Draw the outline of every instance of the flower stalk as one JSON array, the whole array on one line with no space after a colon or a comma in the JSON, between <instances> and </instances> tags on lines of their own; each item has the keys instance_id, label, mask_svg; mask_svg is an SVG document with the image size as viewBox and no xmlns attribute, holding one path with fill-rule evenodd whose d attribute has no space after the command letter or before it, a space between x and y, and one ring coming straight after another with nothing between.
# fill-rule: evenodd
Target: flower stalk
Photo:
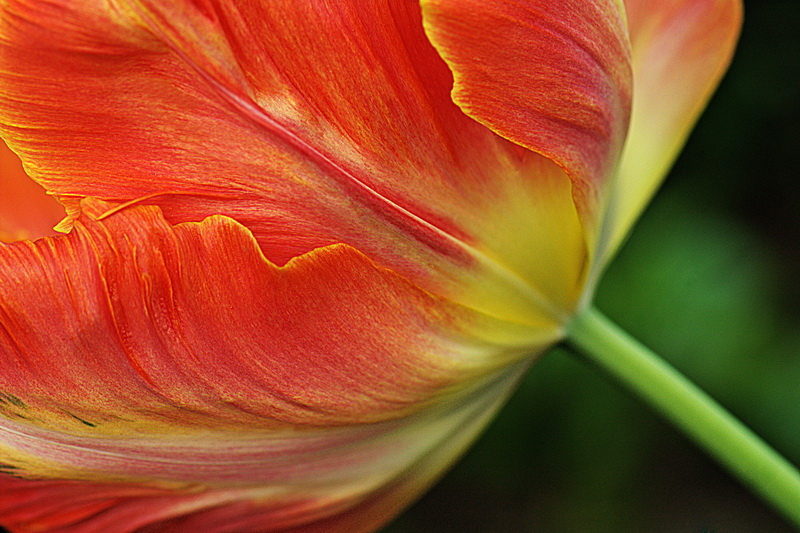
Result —
<instances>
[{"instance_id":1,"label":"flower stalk","mask_svg":"<svg viewBox=\"0 0 800 533\"><path fill-rule=\"evenodd\" d=\"M572 320L568 332L568 344L591 361L598 365L652 406L708 452L794 524L800 528L800 471L714 400L653 352L634 339L594 308L588 308Z\"/></svg>"}]
</instances>

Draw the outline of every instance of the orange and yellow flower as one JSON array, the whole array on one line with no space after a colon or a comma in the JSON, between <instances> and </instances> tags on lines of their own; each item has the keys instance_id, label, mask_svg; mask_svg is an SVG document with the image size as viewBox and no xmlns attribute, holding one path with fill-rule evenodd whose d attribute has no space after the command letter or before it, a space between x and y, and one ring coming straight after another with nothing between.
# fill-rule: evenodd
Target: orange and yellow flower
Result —
<instances>
[{"instance_id":1,"label":"orange and yellow flower","mask_svg":"<svg viewBox=\"0 0 800 533\"><path fill-rule=\"evenodd\" d=\"M0 266L0 522L12 531L115 532L142 531L372 531L387 522L435 480L481 430L537 355L562 338L568 319L589 302L597 278L668 168L729 61L742 17L739 0L527 0L369 0L236 2L223 0L1 0L0 15L0 131L31 177L60 203L64 235L43 237L59 206L3 158Z\"/></svg>"}]
</instances>

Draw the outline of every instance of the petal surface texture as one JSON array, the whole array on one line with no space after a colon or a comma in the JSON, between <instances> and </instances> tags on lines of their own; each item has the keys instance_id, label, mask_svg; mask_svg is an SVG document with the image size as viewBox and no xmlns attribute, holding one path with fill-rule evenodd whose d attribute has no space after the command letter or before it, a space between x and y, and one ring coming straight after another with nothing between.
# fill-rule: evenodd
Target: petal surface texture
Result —
<instances>
[{"instance_id":1,"label":"petal surface texture","mask_svg":"<svg viewBox=\"0 0 800 533\"><path fill-rule=\"evenodd\" d=\"M635 87L630 131L611 194L612 199L606 221L607 242L599 265L611 257L657 189L686 140L692 128L726 70L734 52L742 21L742 0L626 0L632 47Z\"/></svg>"},{"instance_id":2,"label":"petal surface texture","mask_svg":"<svg viewBox=\"0 0 800 533\"><path fill-rule=\"evenodd\" d=\"M497 316L539 326L558 327L576 304L586 274L587 238L573 201L573 188L595 191L588 183L607 168L623 133L625 89L614 85L626 69L612 6L578 12L582 21L603 14L599 21L583 28L570 49L582 62L563 62L559 56L560 44L531 57L527 70L544 68L550 91L529 101L537 109L546 108L560 91L570 91L585 107L563 112L595 116L584 137L608 135L610 140L570 159L553 161L556 140L573 135L564 116L534 118L513 126L536 128L530 136L500 135L465 114L452 100L453 75L425 34L420 6L413 2L366 0L341 2L278 0L263 2L108 0L37 2L6 0L8 15L0 31L0 59L7 70L0 78L0 113L7 118L4 133L39 182L61 198L92 196L119 203L139 200L160 205L170 222L197 221L215 213L231 216L252 230L267 257L278 264L321 246L345 242L425 288ZM525 53L537 51L543 36L515 27ZM601 93L583 93L593 76L615 102L606 110ZM612 49L577 50L594 39L612 39ZM523 103L517 93L502 116L513 116ZM573 169L578 181L572 181L559 165ZM516 74L537 77L515 63ZM493 112L501 112L497 99L487 103ZM539 117L535 109L524 116Z\"/></svg>"},{"instance_id":3,"label":"petal surface texture","mask_svg":"<svg viewBox=\"0 0 800 533\"><path fill-rule=\"evenodd\" d=\"M24 171L18 157L0 140L0 242L9 242L22 239L32 239L43 236L55 234L53 228L64 216L64 209L55 199L47 195L42 187L31 180Z\"/></svg>"},{"instance_id":4,"label":"petal surface texture","mask_svg":"<svg viewBox=\"0 0 800 533\"><path fill-rule=\"evenodd\" d=\"M56 531L127 531L168 520L221 525L204 531L278 531L335 516L347 518L347 510L361 503L371 509L356 530L370 530L383 523L448 465L486 422L521 373L531 344L546 345L553 339L521 338L530 333L427 293L343 244L318 249L278 267L264 258L251 234L236 222L221 216L173 227L162 218L157 207L133 207L101 219L108 205L85 200L82 214L69 235L1 245L0 252L0 454L7 491L0 500L0 523L24 531L52 528ZM208 513L209 522L184 517L188 514ZM88 491L67 489L79 480Z\"/></svg>"}]
</instances>

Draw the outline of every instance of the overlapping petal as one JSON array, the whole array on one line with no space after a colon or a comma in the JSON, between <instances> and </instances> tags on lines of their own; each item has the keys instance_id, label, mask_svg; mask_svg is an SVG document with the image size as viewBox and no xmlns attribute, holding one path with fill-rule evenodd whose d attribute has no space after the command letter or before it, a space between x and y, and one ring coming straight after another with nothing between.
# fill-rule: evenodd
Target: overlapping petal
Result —
<instances>
[{"instance_id":1,"label":"overlapping petal","mask_svg":"<svg viewBox=\"0 0 800 533\"><path fill-rule=\"evenodd\" d=\"M44 190L26 175L19 160L0 139L0 200L0 243L23 239L32 239L55 233L53 227L64 217L64 210L56 200L46 194Z\"/></svg>"},{"instance_id":2,"label":"overlapping petal","mask_svg":"<svg viewBox=\"0 0 800 533\"><path fill-rule=\"evenodd\" d=\"M83 215L68 236L5 244L0 250L0 352L4 355L0 375L0 453L4 472L27 478L83 480L90 483L127 482L174 492L152 500L156 515L170 517L222 504L253 506L253 516L278 529L340 513L393 483L410 498L407 484L429 481L478 431L526 363L519 361L531 345L543 346L552 341L553 331L534 332L475 312L429 294L342 244L320 249L278 267L266 261L248 230L224 216L173 227L162 219L156 207L131 208L102 217L108 206L85 200ZM27 520L25 512L41 512L43 521L80 516L85 496L64 500L48 494L57 483L48 482L33 490L34 510L16 497L1 499L0 520ZM126 513L127 504L103 514L91 504L91 519L107 525L105 514ZM404 472L416 465L429 473L403 481ZM303 514L286 510L306 505Z\"/></svg>"},{"instance_id":3,"label":"overlapping petal","mask_svg":"<svg viewBox=\"0 0 800 533\"><path fill-rule=\"evenodd\" d=\"M510 142L463 113L450 99L453 75L425 35L419 6L411 2L272 2L266 3L109 1L40 3L7 0L14 19L0 30L4 43L0 55L10 74L0 79L0 109L11 119L6 134L29 163L35 177L56 195L97 196L117 203L142 198L162 206L169 221L199 220L214 213L227 214L251 228L267 256L278 263L315 248L339 242L350 243L380 263L431 289L492 313L530 323L561 322L578 299L591 246L577 217L568 176L547 158L527 150L532 147L554 158L554 141L571 135L558 116L525 122L534 130ZM602 179L592 174L608 167L623 130L625 87L614 86L626 68L611 3L598 10L606 17L588 26L586 36L572 31L574 55L584 63L565 62L553 51L513 68L528 79L564 70L540 99L530 99L531 116L574 85L589 110L563 112L597 117L588 136L611 135L561 165L576 168L576 183ZM579 49L595 38L614 37L608 49ZM599 93L580 93L595 73L602 84ZM595 54L604 62L587 74L580 65L592 63ZM604 109L604 92L614 95L613 109ZM541 244L564 253L533 253ZM555 236L548 224L551 219L561 229ZM523 103L514 99L511 115ZM587 21L596 11L581 12Z\"/></svg>"},{"instance_id":4,"label":"overlapping petal","mask_svg":"<svg viewBox=\"0 0 800 533\"><path fill-rule=\"evenodd\" d=\"M611 203L605 222L607 236L600 264L608 260L619 246L665 176L729 64L738 38L742 21L742 2L738 0L626 0L635 82L630 132L611 193Z\"/></svg>"}]
</instances>

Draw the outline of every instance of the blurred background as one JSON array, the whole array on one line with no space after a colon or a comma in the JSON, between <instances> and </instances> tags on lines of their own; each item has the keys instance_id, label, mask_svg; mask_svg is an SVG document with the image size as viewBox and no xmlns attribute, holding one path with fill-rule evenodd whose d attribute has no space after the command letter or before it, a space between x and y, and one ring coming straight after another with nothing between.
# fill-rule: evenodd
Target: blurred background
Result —
<instances>
[{"instance_id":1,"label":"blurred background","mask_svg":"<svg viewBox=\"0 0 800 533\"><path fill-rule=\"evenodd\" d=\"M743 35L732 67L661 191L606 275L595 300L598 308L681 370L796 464L800 462L800 144L800 0L755 0L747 2ZM525 533L623 533L630 532L769 533L795 530L639 401L569 353L557 348L534 366L523 385L479 442L443 480L384 533Z\"/></svg>"}]
</instances>

